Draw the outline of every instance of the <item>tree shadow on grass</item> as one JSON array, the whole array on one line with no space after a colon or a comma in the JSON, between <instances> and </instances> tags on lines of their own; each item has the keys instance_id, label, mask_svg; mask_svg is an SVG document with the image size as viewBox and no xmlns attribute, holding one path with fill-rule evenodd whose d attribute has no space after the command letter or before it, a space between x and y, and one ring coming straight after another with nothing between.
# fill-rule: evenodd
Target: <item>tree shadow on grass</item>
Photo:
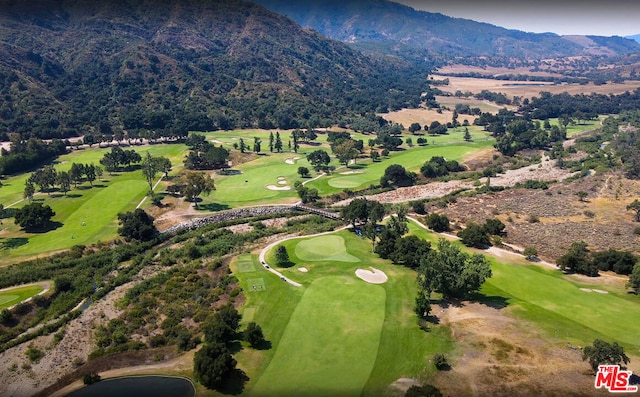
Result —
<instances>
[{"instance_id":1,"label":"tree shadow on grass","mask_svg":"<svg viewBox=\"0 0 640 397\"><path fill-rule=\"evenodd\" d=\"M262 340L258 345L252 347L255 349L258 350L269 350L272 348L272 344L270 341L266 340Z\"/></svg>"},{"instance_id":2,"label":"tree shadow on grass","mask_svg":"<svg viewBox=\"0 0 640 397\"><path fill-rule=\"evenodd\" d=\"M10 249L14 249L27 244L29 240L29 239L24 237L21 237L17 238L7 238L2 241L0 241L0 248L6 250Z\"/></svg>"},{"instance_id":3,"label":"tree shadow on grass","mask_svg":"<svg viewBox=\"0 0 640 397\"><path fill-rule=\"evenodd\" d=\"M477 292L470 294L469 301L475 302L497 309L501 309L506 308L509 304L509 299L501 296L493 296L482 294L484 293Z\"/></svg>"},{"instance_id":4,"label":"tree shadow on grass","mask_svg":"<svg viewBox=\"0 0 640 397\"><path fill-rule=\"evenodd\" d=\"M225 204L215 203L210 203L206 204L198 204L198 205L195 210L203 211L216 212L230 209L231 207Z\"/></svg>"},{"instance_id":5,"label":"tree shadow on grass","mask_svg":"<svg viewBox=\"0 0 640 397\"><path fill-rule=\"evenodd\" d=\"M57 229L63 226L63 223L55 221L51 221L42 227L36 228L25 229L26 232L37 234L43 234Z\"/></svg>"},{"instance_id":6,"label":"tree shadow on grass","mask_svg":"<svg viewBox=\"0 0 640 397\"><path fill-rule=\"evenodd\" d=\"M83 196L80 194L68 194L65 196L63 197L72 198L78 198Z\"/></svg>"},{"instance_id":7,"label":"tree shadow on grass","mask_svg":"<svg viewBox=\"0 0 640 397\"><path fill-rule=\"evenodd\" d=\"M295 263L291 261L287 261L287 262L278 263L275 265L279 268L290 268L296 265L295 264Z\"/></svg>"},{"instance_id":8,"label":"tree shadow on grass","mask_svg":"<svg viewBox=\"0 0 640 397\"><path fill-rule=\"evenodd\" d=\"M245 372L237 368L232 370L228 377L224 381L217 390L223 394L230 395L237 395L241 394L244 390L245 385L250 379Z\"/></svg>"}]
</instances>

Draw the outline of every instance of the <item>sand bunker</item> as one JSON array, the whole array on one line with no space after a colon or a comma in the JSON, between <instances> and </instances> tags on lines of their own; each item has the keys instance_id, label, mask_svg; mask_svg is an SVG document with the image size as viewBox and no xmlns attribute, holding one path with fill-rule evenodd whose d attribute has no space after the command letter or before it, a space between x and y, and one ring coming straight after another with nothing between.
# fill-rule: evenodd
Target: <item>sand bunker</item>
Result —
<instances>
[{"instance_id":1,"label":"sand bunker","mask_svg":"<svg viewBox=\"0 0 640 397\"><path fill-rule=\"evenodd\" d=\"M285 180L279 180L277 183L280 185L285 185L289 183Z\"/></svg>"},{"instance_id":2,"label":"sand bunker","mask_svg":"<svg viewBox=\"0 0 640 397\"><path fill-rule=\"evenodd\" d=\"M289 158L285 159L285 163L290 164L295 164L295 161L301 158L299 157L292 157L294 158Z\"/></svg>"},{"instance_id":3,"label":"sand bunker","mask_svg":"<svg viewBox=\"0 0 640 397\"><path fill-rule=\"evenodd\" d=\"M581 291L588 292L594 292L602 294L608 294L608 291L607 291L596 289L580 288Z\"/></svg>"},{"instance_id":4,"label":"sand bunker","mask_svg":"<svg viewBox=\"0 0 640 397\"><path fill-rule=\"evenodd\" d=\"M305 273L309 272L308 271L308 269L304 267L300 267L299 266L298 271Z\"/></svg>"},{"instance_id":5,"label":"sand bunker","mask_svg":"<svg viewBox=\"0 0 640 397\"><path fill-rule=\"evenodd\" d=\"M267 185L266 188L270 190L278 190L276 191L285 190L291 190L291 187L289 186L283 186L271 185Z\"/></svg>"},{"instance_id":6,"label":"sand bunker","mask_svg":"<svg viewBox=\"0 0 640 397\"><path fill-rule=\"evenodd\" d=\"M360 174L362 174L365 172L361 171L347 171L345 172L341 172L338 174L343 175Z\"/></svg>"},{"instance_id":7,"label":"sand bunker","mask_svg":"<svg viewBox=\"0 0 640 397\"><path fill-rule=\"evenodd\" d=\"M377 269L370 267L371 270L357 269L355 273L357 277L369 283L378 284L385 283L388 279L385 273Z\"/></svg>"}]
</instances>

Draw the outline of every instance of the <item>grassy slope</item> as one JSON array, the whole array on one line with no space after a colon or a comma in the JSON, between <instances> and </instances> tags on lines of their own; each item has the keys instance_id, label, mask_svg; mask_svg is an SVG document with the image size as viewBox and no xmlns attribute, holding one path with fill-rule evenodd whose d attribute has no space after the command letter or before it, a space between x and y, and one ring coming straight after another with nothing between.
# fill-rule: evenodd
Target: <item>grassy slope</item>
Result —
<instances>
[{"instance_id":1,"label":"grassy slope","mask_svg":"<svg viewBox=\"0 0 640 397\"><path fill-rule=\"evenodd\" d=\"M117 234L117 213L134 210L148 191L148 186L140 170L111 174L105 173L101 181L95 181L93 188L86 182L68 192L66 196L60 193L44 194L37 194L35 199L49 205L56 213L52 221L60 222L61 226L47 233L26 233L11 222L3 222L4 238L20 239L22 244L13 249L4 251L0 263L7 263L19 257L26 257L68 248L78 244L88 244L112 238ZM108 149L97 149L76 151L60 157L55 166L57 170L68 170L72 163L98 163ZM166 156L175 164L180 164L186 149L184 145L175 145L156 145L132 148L142 154L148 152L155 156ZM25 181L28 175L10 177L0 190L0 203L14 203L21 199ZM14 206L18 208L27 203L23 201Z\"/></svg>"},{"instance_id":2,"label":"grassy slope","mask_svg":"<svg viewBox=\"0 0 640 397\"><path fill-rule=\"evenodd\" d=\"M600 338L610 341L617 341L626 347L627 352L636 355L640 354L640 341L637 337L640 333L640 298L623 290L601 285L596 279L591 283L587 281L580 283L569 278L560 271L538 265L533 265L523 259L509 263L504 262L489 256L494 276L486 282L480 292L486 297L500 297L507 298L507 308L518 316L536 323L552 336L568 343L584 346L592 343L595 338ZM410 227L411 232L431 241L433 246L438 243L433 234L414 225ZM607 294L583 291L579 288L606 290ZM468 252L484 252L463 247Z\"/></svg>"}]
</instances>

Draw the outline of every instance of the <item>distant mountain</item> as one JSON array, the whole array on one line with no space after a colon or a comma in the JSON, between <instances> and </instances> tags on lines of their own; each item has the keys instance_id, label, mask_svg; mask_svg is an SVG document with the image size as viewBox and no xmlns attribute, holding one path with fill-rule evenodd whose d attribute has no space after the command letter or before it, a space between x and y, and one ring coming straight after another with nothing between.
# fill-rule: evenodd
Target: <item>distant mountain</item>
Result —
<instances>
[{"instance_id":1,"label":"distant mountain","mask_svg":"<svg viewBox=\"0 0 640 397\"><path fill-rule=\"evenodd\" d=\"M254 3L235 0L0 0L0 132L20 132L23 136L58 137L87 133L106 134L126 129L130 134L182 134L189 130L206 130L240 127L290 128L334 122L345 114L369 112L404 106L410 100L417 104L425 87L425 73L398 59L375 59L365 56L342 43L328 39Z\"/></svg>"},{"instance_id":2,"label":"distant mountain","mask_svg":"<svg viewBox=\"0 0 640 397\"><path fill-rule=\"evenodd\" d=\"M583 43L574 37L567 38L551 33L536 34L507 29L484 23L421 11L396 3L384 0L308 0L302 1L280 0L253 0L272 10L290 17L303 26L311 28L326 36L349 43L366 44L372 49L374 43L380 48L390 49L397 48L415 48L449 56L488 56L542 58L582 55L622 55L640 51L640 44L634 41L617 37L610 38L589 36Z\"/></svg>"},{"instance_id":3,"label":"distant mountain","mask_svg":"<svg viewBox=\"0 0 640 397\"><path fill-rule=\"evenodd\" d=\"M629 39L634 40L640 43L640 34L636 34L638 35L626 36L625 38Z\"/></svg>"}]
</instances>

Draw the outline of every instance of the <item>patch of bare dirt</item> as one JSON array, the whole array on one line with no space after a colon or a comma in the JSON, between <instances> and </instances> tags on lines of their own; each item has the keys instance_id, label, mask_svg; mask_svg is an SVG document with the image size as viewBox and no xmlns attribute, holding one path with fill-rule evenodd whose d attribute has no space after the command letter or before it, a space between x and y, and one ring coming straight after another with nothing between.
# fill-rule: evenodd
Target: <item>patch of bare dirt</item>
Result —
<instances>
[{"instance_id":1,"label":"patch of bare dirt","mask_svg":"<svg viewBox=\"0 0 640 397\"><path fill-rule=\"evenodd\" d=\"M551 184L549 190L511 189L487 195L478 195L458 198L456 203L450 204L444 209L440 209L434 204L427 206L427 211L445 214L454 222L466 223L471 221L481 223L487 219L496 217L505 223L507 234L503 241L522 247L534 246L538 251L540 256L553 260L565 254L574 241L585 241L594 252L611 248L628 251L638 252L639 237L633 233L638 224L633 221L633 213L625 208L640 193L640 182L628 180L616 173L594 175L576 181ZM576 194L580 191L588 192L588 196L583 203ZM492 186L497 178L491 178Z\"/></svg>"},{"instance_id":2,"label":"patch of bare dirt","mask_svg":"<svg viewBox=\"0 0 640 397\"><path fill-rule=\"evenodd\" d=\"M539 332L529 324L511 317L508 308L497 308L478 303L465 303L459 306L449 305L433 305L433 312L440 322L449 326L457 347L456 356L449 360L452 370L438 372L433 383L446 395L457 396L521 396L544 395L573 396L583 395L606 395L606 392L598 394L593 386L593 376L588 373L589 365L582 361L580 351L559 343L551 343Z\"/></svg>"}]
</instances>

